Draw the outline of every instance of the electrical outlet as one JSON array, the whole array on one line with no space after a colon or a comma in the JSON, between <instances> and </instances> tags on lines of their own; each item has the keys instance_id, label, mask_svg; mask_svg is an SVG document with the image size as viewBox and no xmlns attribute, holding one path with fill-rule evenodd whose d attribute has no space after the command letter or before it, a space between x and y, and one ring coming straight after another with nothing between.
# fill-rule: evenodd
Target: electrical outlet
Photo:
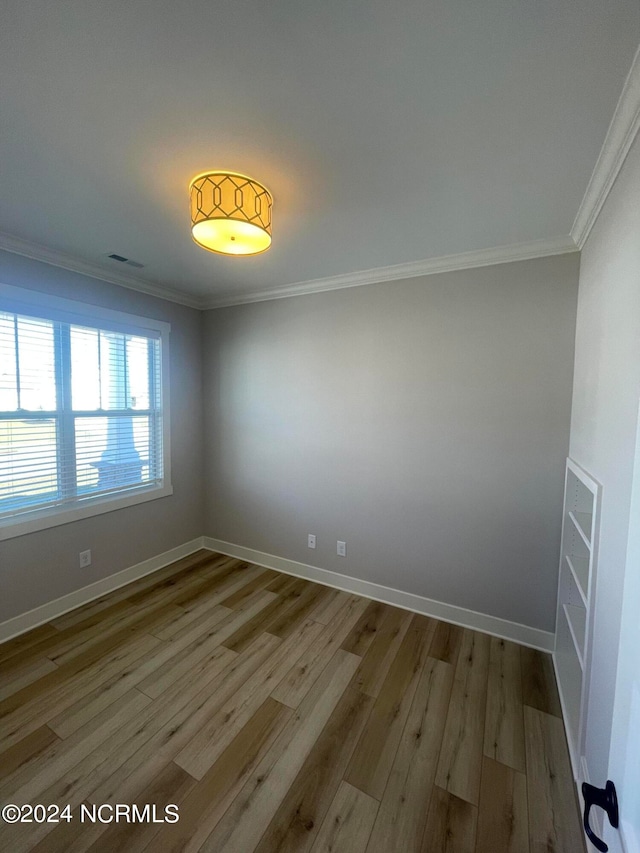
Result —
<instances>
[{"instance_id":1,"label":"electrical outlet","mask_svg":"<svg viewBox=\"0 0 640 853\"><path fill-rule=\"evenodd\" d=\"M92 559L91 554L91 550L86 550L79 553L79 562L80 568L85 568L91 565Z\"/></svg>"},{"instance_id":2,"label":"electrical outlet","mask_svg":"<svg viewBox=\"0 0 640 853\"><path fill-rule=\"evenodd\" d=\"M313 549L317 548L316 547L316 535L314 534L308 534L308 548Z\"/></svg>"},{"instance_id":3,"label":"electrical outlet","mask_svg":"<svg viewBox=\"0 0 640 853\"><path fill-rule=\"evenodd\" d=\"M346 557L346 543L347 542L338 540L337 543L337 555L342 557Z\"/></svg>"}]
</instances>

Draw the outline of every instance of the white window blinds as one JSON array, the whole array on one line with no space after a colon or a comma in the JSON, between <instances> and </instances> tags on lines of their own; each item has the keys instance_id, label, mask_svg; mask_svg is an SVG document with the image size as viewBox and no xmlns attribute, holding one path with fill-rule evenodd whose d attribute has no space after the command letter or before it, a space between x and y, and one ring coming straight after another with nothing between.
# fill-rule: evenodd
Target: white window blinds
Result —
<instances>
[{"instance_id":1,"label":"white window blinds","mask_svg":"<svg viewBox=\"0 0 640 853\"><path fill-rule=\"evenodd\" d=\"M0 310L0 519L22 518L47 508L82 506L113 495L151 489L163 484L163 421L160 335L148 329L120 330L39 317Z\"/></svg>"}]
</instances>

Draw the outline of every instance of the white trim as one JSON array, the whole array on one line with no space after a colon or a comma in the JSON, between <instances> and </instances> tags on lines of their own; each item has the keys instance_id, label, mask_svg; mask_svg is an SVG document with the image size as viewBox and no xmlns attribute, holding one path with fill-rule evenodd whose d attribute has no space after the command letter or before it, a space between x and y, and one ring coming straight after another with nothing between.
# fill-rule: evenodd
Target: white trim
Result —
<instances>
[{"instance_id":1,"label":"white trim","mask_svg":"<svg viewBox=\"0 0 640 853\"><path fill-rule=\"evenodd\" d=\"M210 309L290 297L416 277L545 257L576 252L578 248L570 235L566 236L467 252L404 263L289 284L284 286L230 296L212 297L204 303L204 307Z\"/></svg>"},{"instance_id":2,"label":"white trim","mask_svg":"<svg viewBox=\"0 0 640 853\"><path fill-rule=\"evenodd\" d=\"M0 643L4 642L154 572L203 548L247 561L291 575L422 614L548 652L553 649L553 634L527 626L373 583L209 537L198 537L186 543L10 619L0 623Z\"/></svg>"},{"instance_id":3,"label":"white trim","mask_svg":"<svg viewBox=\"0 0 640 853\"><path fill-rule=\"evenodd\" d=\"M99 495L79 505L46 507L36 510L24 517L19 515L8 516L0 521L0 542L28 534L74 522L173 495L173 488L166 477L168 485L144 488L126 493L119 492L112 495Z\"/></svg>"},{"instance_id":4,"label":"white trim","mask_svg":"<svg viewBox=\"0 0 640 853\"><path fill-rule=\"evenodd\" d=\"M0 231L0 249L196 309L212 309L409 278L575 252L582 249L640 128L640 46L636 53L612 118L602 147L571 229L570 235L460 253L287 284L283 286L234 295L202 297L180 291L130 275L106 269L96 264Z\"/></svg>"},{"instance_id":5,"label":"white trim","mask_svg":"<svg viewBox=\"0 0 640 853\"><path fill-rule=\"evenodd\" d=\"M552 633L438 601L371 582L262 552L253 549L205 536L202 547L230 556L251 562L271 569L362 596L478 631L509 640L550 653L554 646L554 637Z\"/></svg>"},{"instance_id":6,"label":"white trim","mask_svg":"<svg viewBox=\"0 0 640 853\"><path fill-rule=\"evenodd\" d=\"M0 249L93 278L114 284L189 307L201 309L203 305L201 299L193 295L114 270L107 269L96 264L39 244L24 240L0 231Z\"/></svg>"},{"instance_id":7,"label":"white trim","mask_svg":"<svg viewBox=\"0 0 640 853\"><path fill-rule=\"evenodd\" d=\"M0 643L4 642L63 615L64 614L118 589L138 579L161 569L203 548L203 538L200 537L107 577L20 615L0 623Z\"/></svg>"},{"instance_id":8,"label":"white trim","mask_svg":"<svg viewBox=\"0 0 640 853\"><path fill-rule=\"evenodd\" d=\"M75 272L197 309L204 310L276 299L435 274L577 252L578 248L571 236L544 239L426 259L288 284L283 286L234 295L203 297L177 291L131 276L106 270L99 266L31 242L0 232L0 249L27 257Z\"/></svg>"},{"instance_id":9,"label":"white trim","mask_svg":"<svg viewBox=\"0 0 640 853\"><path fill-rule=\"evenodd\" d=\"M573 739L570 732L568 723L569 717L563 693L557 665L557 652L555 647L552 654L552 660L555 679L558 690L558 694L562 713L562 717L565 734L574 780L579 789L580 763L576 754ZM557 633L554 637L554 644L557 637ZM582 796L580 790L578 795Z\"/></svg>"},{"instance_id":10,"label":"white trim","mask_svg":"<svg viewBox=\"0 0 640 853\"><path fill-rule=\"evenodd\" d=\"M8 300L12 310L34 310L38 312L35 316L48 318L54 311L56 319L62 314L63 321L81 323L98 319L112 324L115 330L135 333L143 329L157 332L160 338L168 336L172 328L168 322L146 316L138 315L100 306L78 299L69 299L33 289L27 286L18 286L0 282L0 298Z\"/></svg>"},{"instance_id":11,"label":"white trim","mask_svg":"<svg viewBox=\"0 0 640 853\"><path fill-rule=\"evenodd\" d=\"M170 357L169 353L171 325L164 321L123 312L77 300L71 300L23 287L0 283L0 302L10 310L19 312L23 311L38 317L61 320L67 323L91 324L95 328L96 323L122 331L137 334L146 333L160 341L162 405L163 484L158 486L148 486L126 492L120 491L110 495L99 495L67 505L41 508L28 513L9 516L0 520L0 542L9 539L172 495L171 464Z\"/></svg>"},{"instance_id":12,"label":"white trim","mask_svg":"<svg viewBox=\"0 0 640 853\"><path fill-rule=\"evenodd\" d=\"M591 784L585 756L582 756L580 763L580 774L576 776L576 782L579 812L581 816L584 814L584 798L582 792L582 781ZM604 810L599 808L592 808L590 814L590 825L595 834L600 838L604 840ZM589 851L595 851L595 847L587 840L585 832L585 843Z\"/></svg>"},{"instance_id":13,"label":"white trim","mask_svg":"<svg viewBox=\"0 0 640 853\"><path fill-rule=\"evenodd\" d=\"M580 764L580 777L577 781L579 809L581 816L584 812L584 798L582 792L581 781L591 784L586 759L583 755ZM590 825L595 834L600 838L604 838L604 810L599 808L592 808L590 815ZM587 839L584 840L590 850L595 850Z\"/></svg>"},{"instance_id":14,"label":"white trim","mask_svg":"<svg viewBox=\"0 0 640 853\"><path fill-rule=\"evenodd\" d=\"M571 230L571 235L581 251L621 168L628 152L640 128L640 46L636 53L609 127L601 150Z\"/></svg>"}]
</instances>

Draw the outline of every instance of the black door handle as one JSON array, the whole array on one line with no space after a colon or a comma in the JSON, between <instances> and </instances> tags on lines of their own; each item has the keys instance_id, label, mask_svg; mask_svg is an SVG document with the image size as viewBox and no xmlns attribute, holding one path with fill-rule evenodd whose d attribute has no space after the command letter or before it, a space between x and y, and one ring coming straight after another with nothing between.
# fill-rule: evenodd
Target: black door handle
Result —
<instances>
[{"instance_id":1,"label":"black door handle","mask_svg":"<svg viewBox=\"0 0 640 853\"><path fill-rule=\"evenodd\" d=\"M597 788L585 782L581 785L584 799L584 812L583 821L586 834L593 845L602 853L608 852L608 845L595 835L589 824L589 815L591 806L597 806L604 809L612 826L617 829L619 822L618 802L614 782L607 780L605 788Z\"/></svg>"}]
</instances>

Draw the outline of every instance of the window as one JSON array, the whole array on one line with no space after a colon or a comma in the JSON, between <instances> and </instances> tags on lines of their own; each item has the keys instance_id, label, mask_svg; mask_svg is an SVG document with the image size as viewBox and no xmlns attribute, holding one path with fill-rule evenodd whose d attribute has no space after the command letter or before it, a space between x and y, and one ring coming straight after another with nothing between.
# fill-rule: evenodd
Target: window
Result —
<instances>
[{"instance_id":1,"label":"window","mask_svg":"<svg viewBox=\"0 0 640 853\"><path fill-rule=\"evenodd\" d=\"M58 309L63 300L53 300L54 310L35 310L32 305L15 306L2 299L3 292L15 288L0 289L0 538L4 538L168 494L168 439L164 406L163 359L168 337L166 324L134 318L94 308L94 316L80 316L74 302L72 315Z\"/></svg>"}]
</instances>

